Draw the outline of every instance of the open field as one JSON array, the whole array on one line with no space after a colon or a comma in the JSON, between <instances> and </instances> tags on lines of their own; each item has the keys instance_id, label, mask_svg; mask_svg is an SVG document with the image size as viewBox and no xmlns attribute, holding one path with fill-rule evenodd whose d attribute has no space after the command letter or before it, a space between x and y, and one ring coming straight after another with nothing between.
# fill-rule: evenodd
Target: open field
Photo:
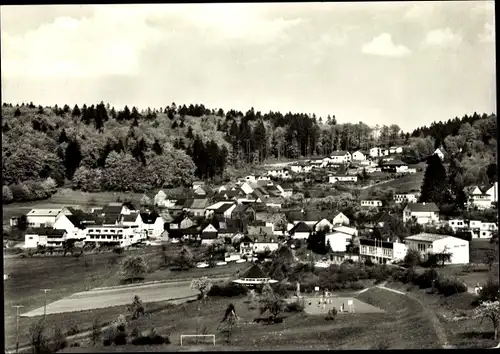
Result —
<instances>
[{"instance_id":1,"label":"open field","mask_svg":"<svg viewBox=\"0 0 500 354\"><path fill-rule=\"evenodd\" d=\"M153 302L157 302L192 297L197 295L197 291L190 289L190 281L177 281L179 282L158 283L145 285L131 286L107 289L96 289L88 291L76 293L70 296L47 305L46 310L48 314L82 311L131 304L135 295L139 296L144 303ZM44 307L40 307L22 315L24 317L31 317L42 316L44 312Z\"/></svg>"},{"instance_id":2,"label":"open field","mask_svg":"<svg viewBox=\"0 0 500 354\"><path fill-rule=\"evenodd\" d=\"M438 273L444 275L454 278L456 277L464 282L470 287L474 287L477 283L481 284L485 284L491 276L494 279L498 279L499 273L499 268L497 262L492 268L492 273L490 274L487 266L483 264L468 267L463 265L447 265L443 268L436 268Z\"/></svg>"},{"instance_id":3,"label":"open field","mask_svg":"<svg viewBox=\"0 0 500 354\"><path fill-rule=\"evenodd\" d=\"M472 239L469 243L469 259L470 263L484 263L486 251L490 249L491 249L490 240L491 239Z\"/></svg>"},{"instance_id":4,"label":"open field","mask_svg":"<svg viewBox=\"0 0 500 354\"><path fill-rule=\"evenodd\" d=\"M384 309L386 313L347 313L337 316L334 321L326 321L324 315L309 315L305 313L285 313L279 316L284 317L284 322L270 325L257 324L252 321L261 316L257 307L253 307L243 298L209 298L205 306L199 306L197 301L176 306L157 313L148 318L141 318L129 323L129 329L136 328L143 330L153 327L162 335L169 335L172 345L159 346L155 348L151 347L152 351L178 351L201 348L206 349L232 350L243 348L256 350L269 349L274 350L297 349L356 349L397 348L401 349L418 348L438 348L437 338L427 319L420 313L421 309L413 301L404 296L379 289L372 289L357 297L358 300L369 303L370 299L377 302L377 306ZM231 344L226 344L223 336L217 328L229 303L234 304L238 318L231 339ZM180 334L193 334L202 330L209 334L216 334L216 346L207 346L193 345L180 348ZM99 352L108 350L119 350L112 347L99 347L94 348L82 343L82 348L68 348L64 352L90 352ZM120 351L139 350L146 350L146 347L138 347L126 344ZM394 302L398 307L391 306Z\"/></svg>"},{"instance_id":5,"label":"open field","mask_svg":"<svg viewBox=\"0 0 500 354\"><path fill-rule=\"evenodd\" d=\"M459 349L473 349L491 348L499 343L493 340L493 328L490 321L484 321L481 323L479 319L471 319L470 316L474 308L477 297L469 293L462 293L446 297L442 295L428 294L425 289L420 289L416 286L410 286L399 283L389 283L389 287L406 291L421 301L431 311L435 312L439 320L440 324L445 332L449 343ZM464 315L470 317L459 321L451 321L450 318Z\"/></svg>"},{"instance_id":6,"label":"open field","mask_svg":"<svg viewBox=\"0 0 500 354\"><path fill-rule=\"evenodd\" d=\"M9 341L14 340L15 318L16 311L13 305L24 305L20 312L22 314L44 306L44 294L41 289L48 288L52 289L47 295L47 304L51 303L78 292L82 292L89 288L116 286L120 284L121 276L119 272L119 263L126 255L137 254L143 255L150 265L154 263L154 259L158 257L158 250L149 247L144 249L129 251L123 255L118 255L111 252L104 253L86 254L78 260L70 256L46 256L27 258L14 257L4 259L4 272L9 274L9 279L4 282L4 310L5 316L4 323ZM171 271L166 269L146 274L144 281L174 280L187 279L203 276L229 276L248 267L246 263L240 264L230 264L226 266L202 269L193 269L189 271ZM20 327L26 329L37 318L20 318ZM56 322L68 318L68 314L52 315ZM171 250L172 255L179 251L175 248ZM107 313L107 309L103 309L101 313Z\"/></svg>"},{"instance_id":7,"label":"open field","mask_svg":"<svg viewBox=\"0 0 500 354\"><path fill-rule=\"evenodd\" d=\"M402 193L409 192L412 190L420 190L422 182L423 182L424 172L418 172L413 174L409 174L399 178L382 183L376 185L365 189L360 189L360 198L365 198L369 196L370 191L374 188L393 188L398 193Z\"/></svg>"}]
</instances>

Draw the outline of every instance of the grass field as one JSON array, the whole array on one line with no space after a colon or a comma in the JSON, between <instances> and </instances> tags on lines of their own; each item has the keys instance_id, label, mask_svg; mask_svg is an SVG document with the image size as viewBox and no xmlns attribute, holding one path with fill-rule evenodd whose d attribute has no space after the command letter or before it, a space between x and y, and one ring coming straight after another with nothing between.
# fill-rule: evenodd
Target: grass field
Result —
<instances>
[{"instance_id":1,"label":"grass field","mask_svg":"<svg viewBox=\"0 0 500 354\"><path fill-rule=\"evenodd\" d=\"M251 307L245 298L209 298L207 304L199 306L197 301L176 306L154 314L149 318L142 318L129 323L129 329L147 330L154 327L158 333L169 336L173 344L156 347L137 347L130 345L120 347L119 351L141 350L156 351L171 351L200 349L207 350L245 350L336 349L384 349L437 348L437 338L430 325L413 301L403 296L383 290L371 289L361 295L356 299L384 309L386 313L355 313L338 315L334 321L326 321L324 315L309 315L305 313L283 313L284 322L270 325L257 324L252 321L261 316L257 307ZM233 331L230 344L226 343L224 338L217 328L229 303L233 303L239 319ZM190 346L179 348L181 334L194 334L201 332L216 335L216 346ZM84 346L83 348L69 348L64 352L99 352L107 350L119 350L114 348Z\"/></svg>"},{"instance_id":2,"label":"grass field","mask_svg":"<svg viewBox=\"0 0 500 354\"><path fill-rule=\"evenodd\" d=\"M371 190L375 188L382 188L380 189L392 188L398 193L404 193L409 192L412 190L420 190L423 180L424 172L417 172L417 173L405 175L405 176L389 181L385 183L381 183L375 186L360 190L360 198L365 198L369 196Z\"/></svg>"},{"instance_id":3,"label":"grass field","mask_svg":"<svg viewBox=\"0 0 500 354\"><path fill-rule=\"evenodd\" d=\"M4 259L4 272L9 274L9 279L4 282L4 305L6 336L7 345L13 344L14 337L16 309L12 305L22 305L21 314L44 306L44 293L40 290L46 288L52 289L47 294L47 304L90 288L120 285L121 275L119 271L119 264L122 258L131 254L142 254L149 264L153 264L158 257L158 250L152 247L128 252L122 255L111 253L86 254L77 261L75 257L48 256L28 258L17 257ZM144 281L149 281L185 279L203 276L210 276L231 275L248 267L246 263L238 264L233 263L226 266L204 269L193 269L189 271L171 271L166 269L146 274ZM25 331L36 318L20 318L20 327ZM60 315L63 321L69 314L54 315L56 323ZM179 251L174 248L171 255ZM108 310L103 309L103 314Z\"/></svg>"},{"instance_id":4,"label":"grass field","mask_svg":"<svg viewBox=\"0 0 500 354\"><path fill-rule=\"evenodd\" d=\"M473 302L477 299L474 295L467 293L456 294L448 297L434 294L427 294L425 289L419 289L418 287L405 285L398 283L389 283L388 286L397 289L407 291L424 303L430 310L436 313L445 332L449 343L459 349L473 349L491 348L499 343L493 340L493 328L490 322L485 321L482 323L477 319L473 319L469 318L461 321L452 321L448 319L458 315L463 316L463 315L470 316L474 308Z\"/></svg>"},{"instance_id":5,"label":"grass field","mask_svg":"<svg viewBox=\"0 0 500 354\"><path fill-rule=\"evenodd\" d=\"M490 249L491 249L490 239L472 239L469 243L469 259L470 263L484 263L486 251Z\"/></svg>"}]
</instances>

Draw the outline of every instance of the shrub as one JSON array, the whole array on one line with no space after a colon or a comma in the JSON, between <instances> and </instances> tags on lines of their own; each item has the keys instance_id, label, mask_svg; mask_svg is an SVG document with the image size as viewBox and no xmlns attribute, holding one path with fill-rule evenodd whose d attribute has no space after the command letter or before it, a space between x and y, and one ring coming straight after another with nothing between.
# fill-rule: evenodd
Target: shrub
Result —
<instances>
[{"instance_id":1,"label":"shrub","mask_svg":"<svg viewBox=\"0 0 500 354\"><path fill-rule=\"evenodd\" d=\"M126 331L121 331L121 330L117 332L114 340L114 344L117 345L123 345L127 344L127 335Z\"/></svg>"},{"instance_id":2,"label":"shrub","mask_svg":"<svg viewBox=\"0 0 500 354\"><path fill-rule=\"evenodd\" d=\"M303 312L304 310L304 306L299 300L286 304L285 311L288 312Z\"/></svg>"},{"instance_id":3,"label":"shrub","mask_svg":"<svg viewBox=\"0 0 500 354\"><path fill-rule=\"evenodd\" d=\"M365 288L365 286L359 281L355 281L353 282L349 282L346 287L347 288L354 290L360 290Z\"/></svg>"},{"instance_id":4,"label":"shrub","mask_svg":"<svg viewBox=\"0 0 500 354\"><path fill-rule=\"evenodd\" d=\"M79 333L79 329L77 324L72 320L70 320L68 326L69 330L68 328L67 335L70 336L74 335L78 333Z\"/></svg>"},{"instance_id":5,"label":"shrub","mask_svg":"<svg viewBox=\"0 0 500 354\"><path fill-rule=\"evenodd\" d=\"M213 297L234 297L242 295L246 295L249 289L241 285L230 282L221 285L217 284L212 285L208 293L208 296Z\"/></svg>"},{"instance_id":6,"label":"shrub","mask_svg":"<svg viewBox=\"0 0 500 354\"><path fill-rule=\"evenodd\" d=\"M487 283L482 287L482 289L479 294L480 296L480 300L483 301L494 301L498 300L499 290L499 282L491 279L489 279Z\"/></svg>"},{"instance_id":7,"label":"shrub","mask_svg":"<svg viewBox=\"0 0 500 354\"><path fill-rule=\"evenodd\" d=\"M52 352L56 352L63 349L67 347L68 343L66 338L59 327L56 325L54 329L54 334L52 344Z\"/></svg>"},{"instance_id":8,"label":"shrub","mask_svg":"<svg viewBox=\"0 0 500 354\"><path fill-rule=\"evenodd\" d=\"M170 341L168 337L164 337L156 334L150 334L152 335L144 336L140 336L132 340L132 344L135 345L155 345L170 344Z\"/></svg>"},{"instance_id":9,"label":"shrub","mask_svg":"<svg viewBox=\"0 0 500 354\"><path fill-rule=\"evenodd\" d=\"M373 260L372 262L371 258L367 258L364 263L365 265L370 267L374 265Z\"/></svg>"},{"instance_id":10,"label":"shrub","mask_svg":"<svg viewBox=\"0 0 500 354\"><path fill-rule=\"evenodd\" d=\"M424 289L432 287L433 283L433 281L437 281L438 277L438 274L436 270L432 268L432 269L427 270L423 273L414 279L415 286L416 285L417 285L422 289Z\"/></svg>"},{"instance_id":11,"label":"shrub","mask_svg":"<svg viewBox=\"0 0 500 354\"><path fill-rule=\"evenodd\" d=\"M333 321L335 318L337 314L337 312L336 308L333 308L329 310L326 317L324 318L328 321Z\"/></svg>"},{"instance_id":12,"label":"shrub","mask_svg":"<svg viewBox=\"0 0 500 354\"><path fill-rule=\"evenodd\" d=\"M25 184L21 183L17 184L11 185L11 189L13 197L13 201L28 201L32 200L32 192Z\"/></svg>"},{"instance_id":13,"label":"shrub","mask_svg":"<svg viewBox=\"0 0 500 354\"><path fill-rule=\"evenodd\" d=\"M114 253L118 254L122 254L124 253L124 249L121 247L115 247L113 250Z\"/></svg>"},{"instance_id":14,"label":"shrub","mask_svg":"<svg viewBox=\"0 0 500 354\"><path fill-rule=\"evenodd\" d=\"M453 279L445 277L440 277L442 278L437 278L436 283L435 281L436 288L439 294L443 294L445 296L449 296L454 294L459 293L467 292L467 287L464 283L457 279Z\"/></svg>"},{"instance_id":15,"label":"shrub","mask_svg":"<svg viewBox=\"0 0 500 354\"><path fill-rule=\"evenodd\" d=\"M109 346L113 344L111 343L114 343L117 333L116 328L115 328L112 326L106 329L103 334L103 345L105 346Z\"/></svg>"}]
</instances>

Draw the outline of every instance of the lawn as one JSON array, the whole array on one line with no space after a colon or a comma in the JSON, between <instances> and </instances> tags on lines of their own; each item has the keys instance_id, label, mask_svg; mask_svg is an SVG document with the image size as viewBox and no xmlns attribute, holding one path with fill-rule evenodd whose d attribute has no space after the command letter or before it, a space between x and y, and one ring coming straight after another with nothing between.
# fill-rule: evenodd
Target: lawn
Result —
<instances>
[{"instance_id":1,"label":"lawn","mask_svg":"<svg viewBox=\"0 0 500 354\"><path fill-rule=\"evenodd\" d=\"M374 289L364 293L364 298L358 297L359 300L369 303L369 301L376 302L378 307L385 306L386 313L359 313L338 315L334 321L326 321L324 315L308 315L304 313L283 313L284 321L276 324L266 325L253 323L254 318L261 317L258 308L250 306L245 297L233 298L208 298L206 305L195 301L179 305L154 314L149 318L141 318L128 324L129 331L135 328L141 331L153 328L160 334L169 336L172 344L155 347L136 347L129 345L122 347L90 347L87 343L81 342L83 348L68 348L65 352L99 352L108 350L119 351L143 350L154 351L177 351L183 349L194 349L193 345L179 348L181 334L190 334L203 333L216 335L216 346L202 346L203 351L213 349L222 350L245 350L336 349L384 349L437 348L437 338L426 318L420 313L420 309L410 300L397 294L393 294L387 291ZM231 302L234 306L239 319L233 331L230 344L226 343L224 338L217 328L224 315L225 310ZM399 306L397 310L391 304ZM200 349L199 345L195 348Z\"/></svg>"},{"instance_id":2,"label":"lawn","mask_svg":"<svg viewBox=\"0 0 500 354\"><path fill-rule=\"evenodd\" d=\"M442 268L436 268L439 274L440 274L454 278L456 277L464 282L470 287L474 287L477 283L481 284L485 284L491 276L493 279L498 279L499 274L499 270L498 263L495 264L497 265L493 265L491 275L487 266L483 264L471 266L457 265L446 265Z\"/></svg>"},{"instance_id":3,"label":"lawn","mask_svg":"<svg viewBox=\"0 0 500 354\"><path fill-rule=\"evenodd\" d=\"M65 257L57 256L38 256L31 258L25 258L17 257L4 259L4 272L9 274L9 279L4 282L4 302L6 337L7 344L13 344L15 332L16 309L11 306L15 305L22 305L21 314L44 306L44 294L41 289L48 288L52 289L47 294L47 303L54 302L77 292L85 291L87 287L93 288L119 285L121 278L119 271L119 263L125 256L133 254L142 254L150 266L158 257L159 250L149 247L144 249L129 251L121 255L110 252L104 253L86 254L78 260L70 256ZM168 270L159 270L146 274L145 281L153 281L173 279L184 279L205 276L219 276L232 275L236 272L248 268L247 264L234 264L206 269L193 269L189 271L175 272ZM20 324L21 328L27 329L34 319L26 318L20 318ZM65 318L71 315L64 314L53 316ZM176 253L173 249L172 255ZM107 310L102 310L105 314Z\"/></svg>"},{"instance_id":4,"label":"lawn","mask_svg":"<svg viewBox=\"0 0 500 354\"><path fill-rule=\"evenodd\" d=\"M424 173L422 172L418 172L413 174L409 174L401 177L394 180L388 181L385 183L381 183L375 186L360 190L360 198L365 198L369 196L371 190L375 188L385 189L389 188L393 188L396 193L407 193L413 190L420 190L423 181Z\"/></svg>"},{"instance_id":5,"label":"lawn","mask_svg":"<svg viewBox=\"0 0 500 354\"><path fill-rule=\"evenodd\" d=\"M397 283L387 283L392 288L407 291L424 303L430 310L436 313L443 328L446 334L449 344L456 346L457 349L471 349L490 348L499 343L493 340L493 328L490 322L485 321L482 323L477 319L468 319L457 321L451 321L450 318L463 315L470 316L475 306L474 303L477 299L473 294L465 293L461 293L446 297L442 295L428 294L425 289L420 289L416 286L410 286Z\"/></svg>"},{"instance_id":6,"label":"lawn","mask_svg":"<svg viewBox=\"0 0 500 354\"><path fill-rule=\"evenodd\" d=\"M469 243L469 258L470 263L484 263L486 251L490 249L491 249L490 240L488 239L472 239Z\"/></svg>"}]
</instances>

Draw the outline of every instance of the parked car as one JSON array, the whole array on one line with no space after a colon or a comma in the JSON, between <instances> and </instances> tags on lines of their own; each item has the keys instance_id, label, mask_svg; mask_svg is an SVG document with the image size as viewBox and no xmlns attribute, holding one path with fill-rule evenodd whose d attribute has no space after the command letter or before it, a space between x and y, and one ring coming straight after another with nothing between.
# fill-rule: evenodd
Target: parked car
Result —
<instances>
[{"instance_id":1,"label":"parked car","mask_svg":"<svg viewBox=\"0 0 500 354\"><path fill-rule=\"evenodd\" d=\"M201 263L197 263L196 267L199 268L208 268L209 266L210 265L206 262L199 262Z\"/></svg>"},{"instance_id":2,"label":"parked car","mask_svg":"<svg viewBox=\"0 0 500 354\"><path fill-rule=\"evenodd\" d=\"M215 264L218 266L228 265L227 264L227 262L223 261L220 261Z\"/></svg>"}]
</instances>

